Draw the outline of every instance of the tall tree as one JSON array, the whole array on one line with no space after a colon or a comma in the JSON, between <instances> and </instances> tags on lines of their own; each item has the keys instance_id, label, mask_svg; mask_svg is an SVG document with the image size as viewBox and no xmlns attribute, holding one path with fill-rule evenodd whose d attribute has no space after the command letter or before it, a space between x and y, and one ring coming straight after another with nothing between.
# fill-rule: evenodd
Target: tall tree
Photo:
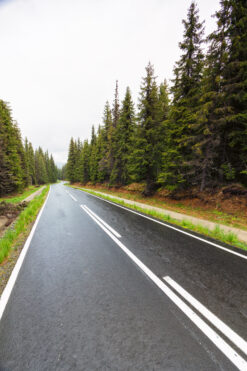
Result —
<instances>
[{"instance_id":1,"label":"tall tree","mask_svg":"<svg viewBox=\"0 0 247 371\"><path fill-rule=\"evenodd\" d=\"M115 160L110 179L111 183L124 184L128 184L129 180L128 162L131 151L131 141L134 133L135 127L135 116L134 105L132 100L131 93L129 87L127 87L125 97L123 101L118 122L115 133Z\"/></svg>"},{"instance_id":2,"label":"tall tree","mask_svg":"<svg viewBox=\"0 0 247 371\"><path fill-rule=\"evenodd\" d=\"M118 87L118 81L117 79L116 83L114 99L113 107L112 112L112 124L114 128L116 128L118 123L120 112L119 98Z\"/></svg>"},{"instance_id":3,"label":"tall tree","mask_svg":"<svg viewBox=\"0 0 247 371\"><path fill-rule=\"evenodd\" d=\"M193 159L191 162L194 168L194 182L200 186L200 190L203 191L205 187L211 187L223 182L223 175L222 161L225 162L225 147L222 142L224 135L225 122L224 118L227 112L227 108L225 104L225 98L223 92L223 72L227 63L229 56L227 41L225 34L228 24L228 11L226 12L217 12L216 15L218 19L217 26L217 30L209 35L208 40L210 44L206 58L202 82L202 89L200 101L200 108L197 115L197 123L193 126L195 127L196 139L193 148Z\"/></svg>"},{"instance_id":4,"label":"tall tree","mask_svg":"<svg viewBox=\"0 0 247 371\"><path fill-rule=\"evenodd\" d=\"M161 124L159 120L159 104L158 89L153 67L150 62L146 68L146 75L143 79L141 89L139 103L139 108L138 123L136 131L132 140L133 150L131 157L130 156L129 168L133 179L139 181L145 181L146 187L145 185L144 195L148 196L155 190L161 155L160 151L161 133Z\"/></svg>"},{"instance_id":5,"label":"tall tree","mask_svg":"<svg viewBox=\"0 0 247 371\"><path fill-rule=\"evenodd\" d=\"M203 55L201 45L203 41L203 35L204 31L203 24L199 20L198 10L194 1L192 2L188 10L187 19L183 20L184 30L183 41L179 44L182 54L174 69L175 76L171 90L173 96L173 100L169 118L168 144L167 150L163 154L163 169L160 178L166 186L174 188L185 182L191 184L193 169L191 162L193 158L192 148L195 141L195 128L199 106L199 101L201 94L201 86L204 56Z\"/></svg>"},{"instance_id":6,"label":"tall tree","mask_svg":"<svg viewBox=\"0 0 247 371\"><path fill-rule=\"evenodd\" d=\"M108 181L114 164L113 149L113 134L114 130L112 118L112 114L108 100L105 105L103 117L103 126L100 128L98 142L100 158L98 166L98 174L101 179Z\"/></svg>"},{"instance_id":7,"label":"tall tree","mask_svg":"<svg viewBox=\"0 0 247 371\"><path fill-rule=\"evenodd\" d=\"M24 186L24 172L23 167L24 155L24 151L20 136L20 133L17 125L13 122L10 109L4 101L0 100L0 160L0 193L2 194L21 190Z\"/></svg>"},{"instance_id":8,"label":"tall tree","mask_svg":"<svg viewBox=\"0 0 247 371\"><path fill-rule=\"evenodd\" d=\"M75 143L73 138L71 138L69 148L68 158L67 165L67 173L68 179L71 183L75 182L75 175L76 157L76 152Z\"/></svg>"},{"instance_id":9,"label":"tall tree","mask_svg":"<svg viewBox=\"0 0 247 371\"><path fill-rule=\"evenodd\" d=\"M225 162L221 165L226 171L226 175L232 172L232 178L241 179L247 186L247 2L243 0L221 0L221 9L218 13L218 19L220 20L225 16L227 26L225 32L225 38L228 44L229 58L223 71L223 90L225 102L227 109L224 115L225 127L222 144L225 149Z\"/></svg>"}]
</instances>

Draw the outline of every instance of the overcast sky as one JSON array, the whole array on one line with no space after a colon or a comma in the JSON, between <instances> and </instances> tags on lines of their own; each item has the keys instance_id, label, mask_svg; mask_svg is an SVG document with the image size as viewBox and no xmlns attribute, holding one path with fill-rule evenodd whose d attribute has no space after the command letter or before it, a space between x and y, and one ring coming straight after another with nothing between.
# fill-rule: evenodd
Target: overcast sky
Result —
<instances>
[{"instance_id":1,"label":"overcast sky","mask_svg":"<svg viewBox=\"0 0 247 371\"><path fill-rule=\"evenodd\" d=\"M35 148L39 146L53 154L56 162L60 164L66 162L68 145L71 137L90 138L92 124L98 125L101 121L104 105L107 99L112 103L116 78L119 82L120 101L122 100L127 85L131 89L135 102L137 102L141 78L145 73L145 67L150 60L153 65L159 82L164 79L171 79L174 64L181 54L177 43L182 40L183 28L181 21L186 16L191 0L0 0L0 98L10 103L14 118L19 124L23 137L27 136ZM215 29L215 19L211 17L219 7L219 0L197 0L201 18L206 20L206 34Z\"/></svg>"}]
</instances>

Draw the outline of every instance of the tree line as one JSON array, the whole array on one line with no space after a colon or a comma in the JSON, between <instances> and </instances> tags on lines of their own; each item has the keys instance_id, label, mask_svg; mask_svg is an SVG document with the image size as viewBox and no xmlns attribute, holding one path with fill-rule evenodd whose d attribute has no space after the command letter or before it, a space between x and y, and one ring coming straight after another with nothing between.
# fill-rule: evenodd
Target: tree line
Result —
<instances>
[{"instance_id":1,"label":"tree line","mask_svg":"<svg viewBox=\"0 0 247 371\"><path fill-rule=\"evenodd\" d=\"M57 182L58 170L54 162L52 155L49 155L48 151L44 152L40 147L34 151L31 143L26 139L23 143L20 131L18 125L12 118L11 111L9 105L1 99L0 102L0 196L5 195L12 192L21 191L26 187L30 185L36 185Z\"/></svg>"},{"instance_id":2,"label":"tree line","mask_svg":"<svg viewBox=\"0 0 247 371\"><path fill-rule=\"evenodd\" d=\"M107 101L104 110L103 121L96 131L93 125L91 140L82 141L71 138L65 175L72 182L91 183L101 183L106 182L112 185L125 185L131 182L145 182L145 195L151 194L157 187L163 186L170 190L185 189L189 187L198 187L202 192L206 187L211 189L230 182L239 182L247 186L247 0L220 0L220 10L215 15L217 22L216 30L205 38L204 31L204 22L200 21L198 8L194 1L190 5L186 17L183 21L184 31L182 40L179 44L181 55L174 68L174 77L169 90L166 80L158 86L153 67L150 62L146 68L146 74L142 81L138 105L136 111L131 95L130 88L126 89L124 100L119 105L118 84L116 84L115 97L112 107Z\"/></svg>"}]
</instances>

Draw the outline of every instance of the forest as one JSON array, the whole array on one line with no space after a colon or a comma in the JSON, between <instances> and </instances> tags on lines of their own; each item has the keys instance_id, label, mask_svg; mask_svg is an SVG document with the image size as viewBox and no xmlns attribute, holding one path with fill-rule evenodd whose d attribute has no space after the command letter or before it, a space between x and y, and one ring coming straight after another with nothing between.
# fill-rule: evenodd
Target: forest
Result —
<instances>
[{"instance_id":1,"label":"forest","mask_svg":"<svg viewBox=\"0 0 247 371\"><path fill-rule=\"evenodd\" d=\"M11 110L8 104L2 100L0 100L0 196L9 194L15 192L21 192L22 190L30 185L37 185L56 182L58 175L58 170L53 159L52 155L49 155L48 151L44 152L40 147L34 151L32 144L26 139L23 143L20 131L18 125L13 119L11 114Z\"/></svg>"},{"instance_id":2,"label":"forest","mask_svg":"<svg viewBox=\"0 0 247 371\"><path fill-rule=\"evenodd\" d=\"M70 138L67 164L63 171L71 183L78 182L85 184L89 182L120 186L136 182L145 183L144 195L150 195L158 188L163 187L172 192L193 187L201 191L208 189L212 190L230 183L237 183L247 187L247 0L220 0L220 8L214 16L217 22L215 31L205 37L204 22L200 20L198 7L195 2L191 3L183 23L184 30L182 40L179 44L181 55L174 68L174 77L169 87L165 79L159 86L157 83L154 68L150 62L147 66L145 75L142 80L137 107L136 109L128 86L123 101L119 104L118 82L116 82L115 94L113 104L106 102L102 122L97 129L93 125L91 138L83 142L79 139Z\"/></svg>"}]
</instances>

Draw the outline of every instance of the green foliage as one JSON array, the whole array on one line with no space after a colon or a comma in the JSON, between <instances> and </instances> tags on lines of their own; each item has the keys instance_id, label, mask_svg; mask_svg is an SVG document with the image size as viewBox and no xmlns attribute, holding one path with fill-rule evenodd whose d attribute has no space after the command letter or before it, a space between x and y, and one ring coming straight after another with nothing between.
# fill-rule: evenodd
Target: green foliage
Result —
<instances>
[{"instance_id":1,"label":"green foliage","mask_svg":"<svg viewBox=\"0 0 247 371\"><path fill-rule=\"evenodd\" d=\"M160 98L153 67L150 62L146 68L146 75L142 83L139 102L139 113L137 126L132 139L133 148L129 163L129 166L131 177L134 181L146 181L146 186L144 192L147 195L151 194L155 188L157 178L161 165L161 158L162 146L164 139L164 132L162 124L162 120L163 118L161 113L162 109L161 99Z\"/></svg>"},{"instance_id":2,"label":"green foliage","mask_svg":"<svg viewBox=\"0 0 247 371\"><path fill-rule=\"evenodd\" d=\"M203 23L199 23L198 9L193 1L187 13L187 19L183 20L184 28L184 36L183 41L179 44L182 54L174 69L175 76L171 90L173 95L173 99L168 120L165 124L166 128L166 145L163 154L163 164L161 173L159 175L159 181L165 185L176 188L183 184L191 184L191 180L195 179L194 167L192 163L193 158L192 147L196 140L195 127L197 123L197 115L199 108L199 98L201 93L201 89L203 62L204 57L201 48L203 32Z\"/></svg>"},{"instance_id":3,"label":"green foliage","mask_svg":"<svg viewBox=\"0 0 247 371\"><path fill-rule=\"evenodd\" d=\"M247 244L239 240L235 234L231 232L226 232L217 225L213 230L206 227L200 224L197 225L188 220L183 219L182 221L172 218L169 214L165 214L151 209L145 208L145 205L142 207L136 205L132 203L129 203L118 198L114 198L114 196L108 195L110 196L104 194L87 189L79 188L83 191L102 198L129 208L146 214L163 221L177 225L183 228L191 230L218 240L223 242L240 248L247 251Z\"/></svg>"},{"instance_id":4,"label":"green foliage","mask_svg":"<svg viewBox=\"0 0 247 371\"><path fill-rule=\"evenodd\" d=\"M29 225L34 220L44 201L49 188L47 186L38 197L37 195L21 213L17 219L13 229L9 229L0 240L0 264L8 255L10 250L17 241L20 234L26 232Z\"/></svg>"},{"instance_id":5,"label":"green foliage","mask_svg":"<svg viewBox=\"0 0 247 371\"><path fill-rule=\"evenodd\" d=\"M0 100L0 196L6 195L10 193L23 191L22 190L26 187L33 184L44 184L50 182L56 182L57 178L57 169L55 164L53 158L49 156L48 152L44 153L40 147L35 153L35 154L31 143L29 143L26 137L23 145L21 134L19 129L17 123L13 121L10 108L6 102Z\"/></svg>"},{"instance_id":6,"label":"green foliage","mask_svg":"<svg viewBox=\"0 0 247 371\"><path fill-rule=\"evenodd\" d=\"M41 187L35 186L28 186L25 190L20 193L13 195L9 195L2 198L0 198L0 202L4 201L7 203L18 203L22 201L30 195L38 190Z\"/></svg>"},{"instance_id":7,"label":"green foliage","mask_svg":"<svg viewBox=\"0 0 247 371\"><path fill-rule=\"evenodd\" d=\"M91 142L82 144L72 139L70 144L67 168L68 178L72 183L78 181L85 183L89 180L93 183L103 183L119 186L137 182L145 183L144 195L149 195L160 186L174 192L178 190L195 186L202 191L206 188L213 188L234 181L247 185L247 3L243 0L220 0L220 9L216 12L217 28L204 41L204 24L200 21L198 7L193 0L183 21L184 29L183 38L179 45L182 54L174 68L174 78L170 87L171 102L169 98L167 82L157 85L153 67L150 62L146 68L146 75L142 80L137 113L128 87L123 102L119 106L118 82L116 82L113 107L107 101L104 111L103 120L96 135L93 126ZM204 56L202 43L208 42L208 49Z\"/></svg>"},{"instance_id":8,"label":"green foliage","mask_svg":"<svg viewBox=\"0 0 247 371\"><path fill-rule=\"evenodd\" d=\"M135 116L134 105L131 96L130 89L127 87L125 97L123 101L121 110L115 133L115 153L114 166L111 173L110 183L115 184L127 184L130 179L128 164L132 149L132 140L134 135L135 125Z\"/></svg>"},{"instance_id":9,"label":"green foliage","mask_svg":"<svg viewBox=\"0 0 247 371\"><path fill-rule=\"evenodd\" d=\"M0 100L0 195L12 192L21 190L25 184L25 177L24 170L25 164L24 151L21 139L19 130L16 123L14 123L12 118L10 109L4 101Z\"/></svg>"}]
</instances>

